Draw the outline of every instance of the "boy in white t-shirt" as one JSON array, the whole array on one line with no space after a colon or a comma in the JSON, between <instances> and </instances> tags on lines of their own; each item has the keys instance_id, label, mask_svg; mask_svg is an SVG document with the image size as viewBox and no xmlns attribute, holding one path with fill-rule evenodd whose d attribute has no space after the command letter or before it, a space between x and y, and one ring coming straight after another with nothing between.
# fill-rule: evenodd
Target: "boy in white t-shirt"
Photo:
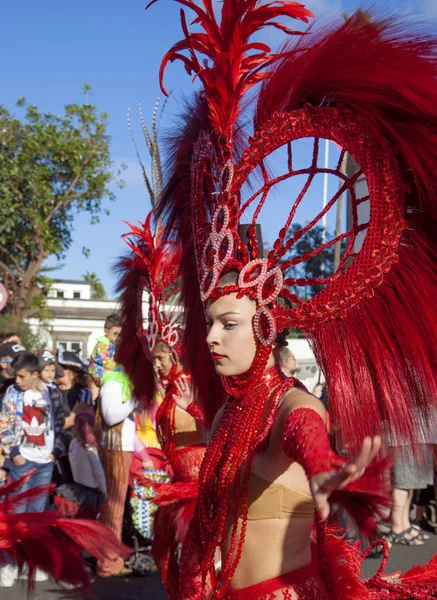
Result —
<instances>
[{"instance_id":1,"label":"boy in white t-shirt","mask_svg":"<svg viewBox=\"0 0 437 600\"><path fill-rule=\"evenodd\" d=\"M10 418L9 437L2 439L4 451L10 456L6 466L12 479L19 480L30 471L35 470L19 491L23 491L51 482L54 464L63 451L62 436L63 410L59 389L47 385L39 379L38 360L32 353L23 352L11 363L16 375L16 383L9 387L3 399L2 406L2 413ZM15 512L44 512L47 499L47 493L20 503L14 508Z\"/></svg>"}]
</instances>

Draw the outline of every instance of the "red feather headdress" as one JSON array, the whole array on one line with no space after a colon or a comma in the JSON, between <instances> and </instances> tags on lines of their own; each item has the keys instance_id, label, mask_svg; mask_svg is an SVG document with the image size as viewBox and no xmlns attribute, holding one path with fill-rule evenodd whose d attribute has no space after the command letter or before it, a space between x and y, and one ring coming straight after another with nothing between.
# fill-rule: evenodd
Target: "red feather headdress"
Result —
<instances>
[{"instance_id":1,"label":"red feather headdress","mask_svg":"<svg viewBox=\"0 0 437 600\"><path fill-rule=\"evenodd\" d=\"M119 265L121 276L118 289L121 293L121 302L122 330L117 347L117 360L124 368L133 383L134 396L150 403L154 397L154 374L152 360L152 350L159 341L169 346L174 362L179 361L180 347L181 322L182 314L178 306L179 290L177 284L177 278L181 256L180 246L170 240L162 239L163 229L157 226L154 234L152 230L153 210L148 215L143 225L139 227L128 224L131 230L123 236L131 250L131 255L123 259Z\"/></svg>"},{"instance_id":2,"label":"red feather headdress","mask_svg":"<svg viewBox=\"0 0 437 600\"><path fill-rule=\"evenodd\" d=\"M259 349L251 370L242 377L222 381L232 395L245 394L266 364L277 334L290 326L304 330L326 375L333 418L344 443L356 446L367 434L390 434L392 442L404 438L414 445L417 440L416 415L427 415L436 398L437 314L434 299L437 289L437 244L434 232L437 224L437 37L422 34L416 27L371 19L360 13L334 28L306 32L279 54L271 54L269 48L251 45L249 37L279 15L306 20L311 13L296 3L223 0L221 24L216 22L211 3L204 0L204 10L189 0L177 0L197 13L194 23L203 27L204 33L189 33L182 10L183 39L164 57L163 70L169 60L182 60L187 70L197 76L204 86L171 149L171 166L159 210L183 243L182 273L184 298L191 300L186 316L187 358L193 368L193 381L200 388L213 379L213 366L204 349L191 352L203 332L199 327L205 302L227 293L247 294L258 304L253 326ZM341 180L340 190L315 218L290 238L287 234L313 177L326 170L318 165L319 139L334 140L342 149L337 167L327 170ZM309 181L290 206L288 215L268 256L264 257L255 232L261 211L276 185L304 173ZM351 198L352 224L349 231L304 255L288 256L299 239L312 228L347 190ZM336 272L322 279L294 278L290 269L344 239L346 248ZM312 162L303 170L293 162L292 142L307 137L314 138ZM285 170L274 174L267 159L281 147L287 156ZM242 116L249 120L252 105L254 132L241 152ZM354 157L360 167L353 175L344 174L340 167L345 151ZM242 96L259 81L263 82L257 100L242 109ZM307 300L293 292L296 286L322 286L322 290ZM254 211L246 239L239 233L243 214L249 207ZM221 288L217 284L224 273L237 270L239 282ZM355 184L360 176L365 176L369 194L363 198L356 197ZM364 223L357 218L361 202L369 202L370 218ZM261 175L261 185L253 189L247 183L254 172ZM211 397L211 390L199 389L200 395ZM210 405L212 413L218 407L214 401ZM191 177L187 173L187 165L192 164Z\"/></svg>"}]
</instances>

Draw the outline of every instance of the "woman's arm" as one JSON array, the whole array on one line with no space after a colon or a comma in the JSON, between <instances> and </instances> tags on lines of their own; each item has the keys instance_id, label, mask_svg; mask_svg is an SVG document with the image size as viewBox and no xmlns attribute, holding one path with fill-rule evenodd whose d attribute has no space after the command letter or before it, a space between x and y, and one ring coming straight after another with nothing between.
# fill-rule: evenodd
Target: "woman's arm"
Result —
<instances>
[{"instance_id":1,"label":"woman's arm","mask_svg":"<svg viewBox=\"0 0 437 600\"><path fill-rule=\"evenodd\" d=\"M123 421L132 413L136 406L137 401L134 397L123 403L122 396L122 385L117 381L108 381L101 387L101 410L103 419L108 426L113 426Z\"/></svg>"},{"instance_id":2,"label":"woman's arm","mask_svg":"<svg viewBox=\"0 0 437 600\"><path fill-rule=\"evenodd\" d=\"M285 419L283 433L283 450L288 457L297 462L303 467L309 480L311 489L318 511L322 518L327 518L329 514L329 506L328 499L331 493L344 488L362 476L369 465L379 451L381 444L381 440L378 435L373 438L365 438L355 459L349 462L337 455L331 448L324 420L324 408L316 398L297 390L295 394L289 393L286 402L286 407L289 411Z\"/></svg>"},{"instance_id":3,"label":"woman's arm","mask_svg":"<svg viewBox=\"0 0 437 600\"><path fill-rule=\"evenodd\" d=\"M86 451L88 459L93 475L95 481L97 485L97 489L106 495L107 493L107 487L105 475L98 453L97 448L87 447Z\"/></svg>"}]
</instances>

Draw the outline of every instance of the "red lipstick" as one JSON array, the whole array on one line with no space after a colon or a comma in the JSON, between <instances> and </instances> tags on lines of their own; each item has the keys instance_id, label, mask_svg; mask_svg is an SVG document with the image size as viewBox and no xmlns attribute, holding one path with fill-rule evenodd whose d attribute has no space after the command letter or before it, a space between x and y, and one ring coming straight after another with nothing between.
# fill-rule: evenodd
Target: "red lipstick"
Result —
<instances>
[{"instance_id":1,"label":"red lipstick","mask_svg":"<svg viewBox=\"0 0 437 600\"><path fill-rule=\"evenodd\" d=\"M213 352L212 355L213 360L218 361L226 357L225 355L221 355L217 353Z\"/></svg>"}]
</instances>

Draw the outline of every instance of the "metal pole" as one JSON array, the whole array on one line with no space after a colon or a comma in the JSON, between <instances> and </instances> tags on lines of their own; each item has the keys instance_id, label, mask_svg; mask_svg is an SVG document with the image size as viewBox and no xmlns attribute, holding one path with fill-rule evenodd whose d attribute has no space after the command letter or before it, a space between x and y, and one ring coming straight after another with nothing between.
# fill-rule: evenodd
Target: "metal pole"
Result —
<instances>
[{"instance_id":1,"label":"metal pole","mask_svg":"<svg viewBox=\"0 0 437 600\"><path fill-rule=\"evenodd\" d=\"M343 201L344 193L338 198L337 205L336 228L335 237L341 236L341 226L343 205ZM337 241L334 247L334 273L337 270L340 263L341 257L341 241ZM346 174L347 162L349 153L345 152L342 158L340 167L340 171L342 174ZM340 179L339 186L343 185L343 180Z\"/></svg>"},{"instance_id":2,"label":"metal pole","mask_svg":"<svg viewBox=\"0 0 437 600\"><path fill-rule=\"evenodd\" d=\"M328 199L328 174L326 171L324 174L323 199L322 208L325 209ZM325 244L326 238L327 214L325 213L322 218L322 245ZM325 141L325 153L324 168L328 170L329 162L329 141L327 138ZM323 274L325 270L325 261L323 259L321 266L321 270Z\"/></svg>"}]
</instances>

